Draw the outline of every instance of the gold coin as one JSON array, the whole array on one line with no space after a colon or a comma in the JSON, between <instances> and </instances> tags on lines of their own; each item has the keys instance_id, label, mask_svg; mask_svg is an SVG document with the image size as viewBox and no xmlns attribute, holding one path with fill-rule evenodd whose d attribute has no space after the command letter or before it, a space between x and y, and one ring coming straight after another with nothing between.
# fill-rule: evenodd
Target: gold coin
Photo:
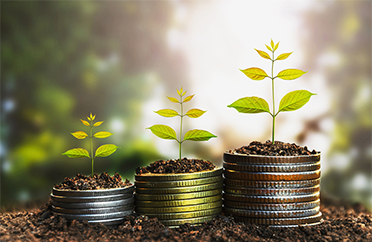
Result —
<instances>
[{"instance_id":1,"label":"gold coin","mask_svg":"<svg viewBox=\"0 0 372 242\"><path fill-rule=\"evenodd\" d=\"M148 215L146 214L163 213L174 213L191 212L196 211L209 209L218 208L222 206L222 200L220 201L214 202L196 205L187 206L171 207L156 208L142 207L135 207L135 212L141 214Z\"/></svg>"},{"instance_id":2,"label":"gold coin","mask_svg":"<svg viewBox=\"0 0 372 242\"><path fill-rule=\"evenodd\" d=\"M223 185L223 182L219 182L217 183L207 184L198 186L182 187L162 188L136 188L136 194L157 194L161 195L168 194L175 194L182 193L197 192L206 191L218 189L222 189Z\"/></svg>"},{"instance_id":3,"label":"gold coin","mask_svg":"<svg viewBox=\"0 0 372 242\"><path fill-rule=\"evenodd\" d=\"M222 196L221 195L217 195L217 196L206 197L202 198L190 199L184 200L164 201L144 201L138 200L135 202L135 206L138 207L147 207L151 208L156 207L169 207L184 206L200 204L214 202L221 200L222 200Z\"/></svg>"},{"instance_id":4,"label":"gold coin","mask_svg":"<svg viewBox=\"0 0 372 242\"><path fill-rule=\"evenodd\" d=\"M157 201L167 201L189 199L199 198L203 197L207 197L221 194L222 193L222 189L215 189L217 190L213 190L201 192L188 193L172 194L159 195L157 194L136 194L135 197L136 200Z\"/></svg>"},{"instance_id":5,"label":"gold coin","mask_svg":"<svg viewBox=\"0 0 372 242\"><path fill-rule=\"evenodd\" d=\"M209 216L194 218L184 219L166 220L158 220L166 226L178 226L186 223L193 224L198 224L202 223L207 222L218 216L219 215L213 215Z\"/></svg>"},{"instance_id":6,"label":"gold coin","mask_svg":"<svg viewBox=\"0 0 372 242\"><path fill-rule=\"evenodd\" d=\"M276 164L274 165L256 165L237 163L233 163L223 162L223 166L225 169L238 171L249 172L299 172L310 171L319 170L320 168L320 162L312 163L289 164L283 165Z\"/></svg>"},{"instance_id":7,"label":"gold coin","mask_svg":"<svg viewBox=\"0 0 372 242\"><path fill-rule=\"evenodd\" d=\"M295 196L252 196L235 194L223 193L223 196L224 200L234 201L238 202L259 203L264 203L269 204L278 203L282 204L283 203L297 203L313 201L320 199L320 193L318 192L316 193L307 195Z\"/></svg>"},{"instance_id":8,"label":"gold coin","mask_svg":"<svg viewBox=\"0 0 372 242\"><path fill-rule=\"evenodd\" d=\"M255 203L237 202L228 200L224 200L223 203L225 207L243 209L250 210L271 211L278 211L297 210L310 209L321 206L320 205L320 201L319 199L315 201L304 202L300 203L293 203L275 204Z\"/></svg>"},{"instance_id":9,"label":"gold coin","mask_svg":"<svg viewBox=\"0 0 372 242\"><path fill-rule=\"evenodd\" d=\"M180 187L184 187L201 185L219 182L223 181L223 180L222 176L213 176L215 177L202 178L189 180L173 181L155 181L157 182L151 181L136 181L135 184L137 188L140 187L147 188L145 187L152 188L163 188Z\"/></svg>"},{"instance_id":10,"label":"gold coin","mask_svg":"<svg viewBox=\"0 0 372 242\"><path fill-rule=\"evenodd\" d=\"M312 187L299 188L289 189L274 189L258 188L236 187L224 185L224 191L225 193L236 194L248 195L267 196L292 196L303 195L312 194L320 191L320 187L319 185Z\"/></svg>"},{"instance_id":11,"label":"gold coin","mask_svg":"<svg viewBox=\"0 0 372 242\"><path fill-rule=\"evenodd\" d=\"M189 173L172 173L166 174L150 173L146 173L139 175L135 175L135 180L138 181L172 181L187 180L200 178L204 178L216 176L220 176L222 173L222 168L217 168L217 166L214 170L197 172Z\"/></svg>"},{"instance_id":12,"label":"gold coin","mask_svg":"<svg viewBox=\"0 0 372 242\"><path fill-rule=\"evenodd\" d=\"M274 189L285 188L283 189L299 188L310 187L315 186L320 184L320 180L319 178L317 179L310 180L296 181L252 181L246 180L226 179L224 180L224 184L226 185L240 187L263 188L270 188Z\"/></svg>"},{"instance_id":13,"label":"gold coin","mask_svg":"<svg viewBox=\"0 0 372 242\"><path fill-rule=\"evenodd\" d=\"M320 170L305 172L293 172L289 173L271 172L242 172L231 170L229 170L225 169L224 173L224 177L227 179L253 180L266 181L291 181L308 180L320 178Z\"/></svg>"},{"instance_id":14,"label":"gold coin","mask_svg":"<svg viewBox=\"0 0 372 242\"><path fill-rule=\"evenodd\" d=\"M225 207L223 208L224 214L241 217L258 218L293 218L306 217L313 216L319 213L320 208L319 206L311 209L299 210L276 211L270 211L250 210L233 208Z\"/></svg>"},{"instance_id":15,"label":"gold coin","mask_svg":"<svg viewBox=\"0 0 372 242\"><path fill-rule=\"evenodd\" d=\"M178 213L169 213L149 214L145 214L149 217L156 217L160 220L164 220L181 219L194 218L208 216L213 215L217 215L221 214L222 210L222 209L220 206L219 208L209 209L192 212Z\"/></svg>"},{"instance_id":16,"label":"gold coin","mask_svg":"<svg viewBox=\"0 0 372 242\"><path fill-rule=\"evenodd\" d=\"M296 218L280 218L272 219L254 218L244 217L234 216L234 220L237 222L241 222L257 224L264 225L310 225L315 223L317 224L321 222L322 220L322 213L320 212L317 214L312 216Z\"/></svg>"},{"instance_id":17,"label":"gold coin","mask_svg":"<svg viewBox=\"0 0 372 242\"><path fill-rule=\"evenodd\" d=\"M237 153L231 154L229 152L225 152L223 156L223 160L226 162L233 163L258 164L283 164L294 163L296 164L301 163L305 163L316 162L320 161L320 153L319 153L312 155L289 156L273 156L251 155L241 154Z\"/></svg>"}]
</instances>

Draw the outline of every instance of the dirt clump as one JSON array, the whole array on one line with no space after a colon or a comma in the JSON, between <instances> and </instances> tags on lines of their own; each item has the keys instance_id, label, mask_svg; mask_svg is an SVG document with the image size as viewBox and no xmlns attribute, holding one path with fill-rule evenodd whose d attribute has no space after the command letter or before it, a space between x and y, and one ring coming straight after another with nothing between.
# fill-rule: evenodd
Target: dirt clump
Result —
<instances>
[{"instance_id":1,"label":"dirt clump","mask_svg":"<svg viewBox=\"0 0 372 242\"><path fill-rule=\"evenodd\" d=\"M179 159L173 160L159 160L152 163L148 166L144 167L138 167L136 170L136 174L139 175L145 173L156 173L160 174L175 173L191 173L195 172L212 170L216 167L209 161L197 159L190 159L184 158L179 161Z\"/></svg>"}]
</instances>

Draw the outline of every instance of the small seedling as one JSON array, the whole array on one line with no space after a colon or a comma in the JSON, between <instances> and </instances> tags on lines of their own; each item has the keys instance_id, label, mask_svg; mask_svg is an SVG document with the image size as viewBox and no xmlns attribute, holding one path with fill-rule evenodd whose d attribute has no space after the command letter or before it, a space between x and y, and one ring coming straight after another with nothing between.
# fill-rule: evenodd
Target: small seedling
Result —
<instances>
[{"instance_id":1,"label":"small seedling","mask_svg":"<svg viewBox=\"0 0 372 242\"><path fill-rule=\"evenodd\" d=\"M278 111L276 113L275 108L274 81L277 77L284 80L293 80L298 78L307 72L297 69L287 69L280 71L275 77L273 73L275 61L287 59L293 52L280 54L278 57L274 58L274 52L278 49L279 43L275 44L271 39L271 47L266 45L267 49L272 52L272 57L264 51L255 49L260 56L271 61L272 62L271 69L271 76L268 76L264 70L254 67L243 70L241 70L246 76L253 80L260 81L267 77L272 80L272 92L273 112L270 112L269 105L264 99L257 97L246 97L239 99L227 107L235 108L238 112L245 113L258 113L267 112L273 117L272 132L272 143L275 144L274 134L275 136L275 119L279 112L289 111L293 111L298 109L305 105L309 100L311 96L315 94L305 90L299 90L290 92L283 97L280 102Z\"/></svg>"},{"instance_id":2,"label":"small seedling","mask_svg":"<svg viewBox=\"0 0 372 242\"><path fill-rule=\"evenodd\" d=\"M154 112L164 117L171 117L180 116L180 129L179 136L178 140L175 130L170 127L166 125L154 125L148 128L154 134L160 138L165 139L171 139L176 140L179 144L179 161L181 161L181 145L184 141L188 140L195 141L206 141L216 136L209 132L204 130L194 129L189 131L185 133L183 140L182 137L182 131L183 117L187 116L191 118L197 118L201 116L206 112L195 108L191 109L184 114L183 111L183 103L188 102L195 96L193 95L188 96L183 99L183 96L187 93L183 90L182 86L181 89L176 91L179 95L179 99L171 97L166 97L172 102L181 104L180 113L172 109L163 109Z\"/></svg>"},{"instance_id":3,"label":"small seedling","mask_svg":"<svg viewBox=\"0 0 372 242\"><path fill-rule=\"evenodd\" d=\"M95 119L95 115L90 114L88 118L89 122L85 120L80 119L82 123L86 126L90 127L90 135L82 131L78 131L71 133L75 138L80 139L84 139L88 137L90 138L90 153L88 150L81 148L76 148L68 150L61 155L66 155L70 158L79 158L86 157L91 159L92 167L92 172L91 176L93 177L94 173L94 159L97 157L106 157L110 155L116 151L118 147L113 144L106 144L102 145L96 149L95 156L93 153L93 137L98 138L106 138L112 135L112 133L106 131L102 131L98 132L93 135L93 127L97 127L101 125L104 121L93 122Z\"/></svg>"}]
</instances>

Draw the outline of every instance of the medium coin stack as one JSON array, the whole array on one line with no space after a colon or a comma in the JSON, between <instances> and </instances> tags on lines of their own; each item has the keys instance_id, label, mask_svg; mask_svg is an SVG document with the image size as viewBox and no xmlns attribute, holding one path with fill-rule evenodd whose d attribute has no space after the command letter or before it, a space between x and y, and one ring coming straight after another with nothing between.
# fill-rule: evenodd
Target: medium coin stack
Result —
<instances>
[{"instance_id":1,"label":"medium coin stack","mask_svg":"<svg viewBox=\"0 0 372 242\"><path fill-rule=\"evenodd\" d=\"M157 174L151 173L147 173L135 176L135 184L136 188L135 201L135 213L142 214L151 217L157 217L165 226L172 227L176 227L185 223L198 224L209 221L218 215L222 213L222 189L223 185L222 168L213 169L215 170L190 173Z\"/></svg>"},{"instance_id":2,"label":"medium coin stack","mask_svg":"<svg viewBox=\"0 0 372 242\"><path fill-rule=\"evenodd\" d=\"M224 200L224 206L223 210L225 215L233 215L236 221L282 227L289 227L301 225L315 225L321 223L320 200L320 154L305 156L285 156L279 157L236 154L231 154L226 152L224 155L224 192L223 196Z\"/></svg>"}]
</instances>

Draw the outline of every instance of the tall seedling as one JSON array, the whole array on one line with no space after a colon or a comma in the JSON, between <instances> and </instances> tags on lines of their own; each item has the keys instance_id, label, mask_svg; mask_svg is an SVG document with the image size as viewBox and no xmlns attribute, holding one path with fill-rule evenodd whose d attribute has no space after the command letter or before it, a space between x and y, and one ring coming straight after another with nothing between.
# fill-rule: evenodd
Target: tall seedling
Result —
<instances>
[{"instance_id":1,"label":"tall seedling","mask_svg":"<svg viewBox=\"0 0 372 242\"><path fill-rule=\"evenodd\" d=\"M290 92L283 97L280 102L278 111L276 113L275 104L274 81L277 77L284 80L293 80L298 78L307 72L297 69L286 69L281 71L274 77L274 62L280 60L285 60L294 52L280 54L279 56L275 58L274 53L278 49L279 43L275 44L271 39L271 46L266 45L267 49L273 54L271 56L264 51L255 49L261 57L270 60L272 64L271 67L271 76L267 75L265 71L256 67L249 68L241 71L248 77L253 80L258 81L262 80L267 77L267 78L271 79L272 85L272 102L273 110L271 113L268 104L264 99L255 96L242 98L227 106L234 108L239 112L244 113L258 113L267 112L273 117L272 130L272 143L275 144L274 134L275 136L275 119L279 112L289 111L293 111L298 109L305 105L309 100L311 96L315 94L305 90L299 90Z\"/></svg>"},{"instance_id":2,"label":"tall seedling","mask_svg":"<svg viewBox=\"0 0 372 242\"><path fill-rule=\"evenodd\" d=\"M84 139L88 137L90 138L90 153L88 150L81 148L76 148L68 150L61 155L65 155L71 158L79 158L86 157L91 159L92 172L91 176L93 177L94 173L94 159L97 157L106 157L110 155L116 151L118 147L113 144L104 144L97 148L95 154L93 154L93 138L106 138L112 135L112 133L105 131L101 131L93 134L93 128L101 125L104 121L93 122L96 115L89 114L91 115L87 117L88 121L80 119L82 123L86 126L90 127L89 135L82 131L78 131L71 133L75 138L80 139Z\"/></svg>"},{"instance_id":3,"label":"tall seedling","mask_svg":"<svg viewBox=\"0 0 372 242\"><path fill-rule=\"evenodd\" d=\"M152 131L152 133L159 137L159 138L176 140L179 145L179 161L181 161L181 146L183 142L187 140L196 141L206 141L216 136L209 132L204 130L194 129L189 131L185 133L184 137L182 139L182 133L183 117L197 118L201 116L206 112L196 108L191 109L185 113L183 111L183 103L189 102L195 95L186 96L183 100L183 96L187 93L183 90L182 86L181 89L176 91L179 95L179 99L171 97L167 97L171 102L180 104L180 113L172 109L162 109L154 112L164 117L173 117L180 116L180 129L179 136L178 139L175 130L170 127L166 125L154 125L148 128Z\"/></svg>"}]
</instances>

